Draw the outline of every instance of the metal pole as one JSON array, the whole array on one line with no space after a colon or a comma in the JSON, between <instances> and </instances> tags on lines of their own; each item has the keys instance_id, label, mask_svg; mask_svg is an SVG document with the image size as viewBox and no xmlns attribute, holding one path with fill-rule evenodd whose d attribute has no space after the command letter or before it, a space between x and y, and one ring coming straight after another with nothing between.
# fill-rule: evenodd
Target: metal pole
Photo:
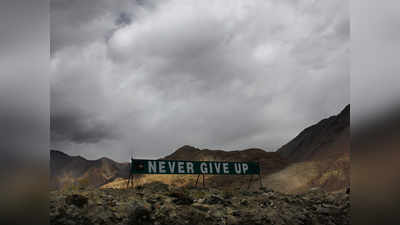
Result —
<instances>
[{"instance_id":1,"label":"metal pole","mask_svg":"<svg viewBox=\"0 0 400 225\"><path fill-rule=\"evenodd\" d=\"M132 177L130 174L128 178L127 188L129 188L129 185L132 181ZM133 183L132 182L132 184L133 184Z\"/></svg>"},{"instance_id":2,"label":"metal pole","mask_svg":"<svg viewBox=\"0 0 400 225\"><path fill-rule=\"evenodd\" d=\"M262 170L260 162L258 161L259 166L260 170L259 174L260 184L260 188L263 188L262 175Z\"/></svg>"},{"instance_id":3,"label":"metal pole","mask_svg":"<svg viewBox=\"0 0 400 225\"><path fill-rule=\"evenodd\" d=\"M203 189L205 186L205 175L203 173Z\"/></svg>"},{"instance_id":4,"label":"metal pole","mask_svg":"<svg viewBox=\"0 0 400 225\"><path fill-rule=\"evenodd\" d=\"M198 183L198 182L200 175L201 174L199 174L196 181L196 188Z\"/></svg>"}]
</instances>

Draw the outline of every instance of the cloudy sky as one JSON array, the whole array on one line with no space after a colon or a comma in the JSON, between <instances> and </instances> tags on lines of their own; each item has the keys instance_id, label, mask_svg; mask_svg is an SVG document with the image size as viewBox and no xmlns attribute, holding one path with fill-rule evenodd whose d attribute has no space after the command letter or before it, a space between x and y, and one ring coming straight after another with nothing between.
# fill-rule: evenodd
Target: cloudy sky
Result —
<instances>
[{"instance_id":1,"label":"cloudy sky","mask_svg":"<svg viewBox=\"0 0 400 225\"><path fill-rule=\"evenodd\" d=\"M26 159L34 160L46 158L40 163L43 165L48 162L49 128L49 59L48 55L49 49L48 3L42 0L38 1L10 0L1 2L0 9L0 98L0 150L2 154L0 161L0 169L11 164L15 168L22 168L27 165ZM10 170L6 171L9 176ZM3 181L0 182L1 187Z\"/></svg>"},{"instance_id":2,"label":"cloudy sky","mask_svg":"<svg viewBox=\"0 0 400 225\"><path fill-rule=\"evenodd\" d=\"M51 84L51 147L74 155L79 154L90 159L106 156L119 161L127 161L133 151L139 158L155 158L164 156L181 146L187 144L202 148L233 150L255 147L273 151L290 140L306 127L324 118L338 113L350 102L349 53L350 26L347 0L256 0L252 1L188 0L123 0L115 1L103 0L91 1L51 0L50 10Z\"/></svg>"}]
</instances>

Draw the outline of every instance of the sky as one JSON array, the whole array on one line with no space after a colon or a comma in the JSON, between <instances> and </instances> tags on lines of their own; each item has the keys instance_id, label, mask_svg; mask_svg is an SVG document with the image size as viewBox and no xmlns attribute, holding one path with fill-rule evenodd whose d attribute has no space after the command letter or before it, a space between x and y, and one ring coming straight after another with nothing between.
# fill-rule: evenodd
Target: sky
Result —
<instances>
[{"instance_id":1,"label":"sky","mask_svg":"<svg viewBox=\"0 0 400 225\"><path fill-rule=\"evenodd\" d=\"M139 158L157 158L165 156L184 145L190 145L200 148L231 150L251 148L261 148L267 151L274 151L297 135L300 131L324 118L337 114L350 102L350 35L349 2L345 0L262 0L247 1L179 0L96 1L82 0L78 1L50 0L50 90L51 148L92 159L105 156L118 161L128 161L132 153Z\"/></svg>"},{"instance_id":2,"label":"sky","mask_svg":"<svg viewBox=\"0 0 400 225\"><path fill-rule=\"evenodd\" d=\"M50 70L49 61L49 7L47 2L43 1L28 2L21 0L1 1L0 12L0 101L0 150L2 154L0 161L0 169L9 166L21 168L28 165L27 160L39 160L42 165L48 165L48 159L49 133L49 74ZM6 172L9 174L10 168Z\"/></svg>"}]
</instances>

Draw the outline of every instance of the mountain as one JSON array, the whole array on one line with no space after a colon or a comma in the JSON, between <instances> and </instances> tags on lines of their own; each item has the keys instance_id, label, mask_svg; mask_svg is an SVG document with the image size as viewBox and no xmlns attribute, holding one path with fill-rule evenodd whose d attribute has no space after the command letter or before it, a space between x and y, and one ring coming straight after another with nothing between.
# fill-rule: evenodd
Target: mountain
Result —
<instances>
[{"instance_id":1,"label":"mountain","mask_svg":"<svg viewBox=\"0 0 400 225\"><path fill-rule=\"evenodd\" d=\"M350 105L347 105L339 114L322 120L316 124L305 129L292 140L288 143L281 147L278 151L283 157L293 162L305 161L307 160L324 157L329 157L329 154L342 153L348 151L350 118Z\"/></svg>"},{"instance_id":2,"label":"mountain","mask_svg":"<svg viewBox=\"0 0 400 225\"><path fill-rule=\"evenodd\" d=\"M239 161L237 162L246 161L252 161L259 162L263 173L269 173L280 170L287 166L287 162L279 153L275 152L267 152L261 149L255 148L233 151L213 150L205 149L201 150L197 148L187 145L186 145L176 150L174 153L165 157L164 159L169 160L188 160L188 159L196 161Z\"/></svg>"},{"instance_id":3,"label":"mountain","mask_svg":"<svg viewBox=\"0 0 400 225\"><path fill-rule=\"evenodd\" d=\"M88 160L80 156L70 156L60 151L54 150L50 150L50 188L55 189L64 188L73 186L92 187L98 187L112 181L118 177L128 177L129 163L119 163L107 158L103 158L96 160Z\"/></svg>"},{"instance_id":4,"label":"mountain","mask_svg":"<svg viewBox=\"0 0 400 225\"><path fill-rule=\"evenodd\" d=\"M218 161L256 161L260 163L264 185L268 188L288 193L297 193L304 192L313 188L319 188L329 191L343 190L350 185L350 106L348 105L338 114L325 119L305 129L289 142L275 152L267 152L261 149L254 148L235 151L200 149L187 145L183 146L162 159L171 160ZM121 164L106 158L95 160L87 160L79 156L69 156L59 151L52 150L50 163L51 171L51 186L57 188L67 187L76 184L83 186L109 188L125 188L129 169L129 163ZM134 180L136 186L158 181L174 186L182 186L191 185L196 182L197 175L137 175ZM207 186L224 187L238 187L248 183L247 176L220 176L206 175L205 180ZM251 188L255 188L260 185L256 181Z\"/></svg>"},{"instance_id":5,"label":"mountain","mask_svg":"<svg viewBox=\"0 0 400 225\"><path fill-rule=\"evenodd\" d=\"M289 166L282 170L270 175L265 179L271 188L291 193L294 192L303 192L313 188L321 188L328 191L334 191L344 189L350 185L350 105L348 105L338 114L322 120L316 124L305 129L301 132L292 140L280 148L277 152L290 162Z\"/></svg>"}]
</instances>

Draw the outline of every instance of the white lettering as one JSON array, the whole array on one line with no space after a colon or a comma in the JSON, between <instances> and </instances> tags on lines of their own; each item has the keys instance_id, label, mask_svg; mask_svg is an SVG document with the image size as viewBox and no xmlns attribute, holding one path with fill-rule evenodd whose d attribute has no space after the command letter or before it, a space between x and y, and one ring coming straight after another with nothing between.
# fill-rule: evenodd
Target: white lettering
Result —
<instances>
[{"instance_id":1,"label":"white lettering","mask_svg":"<svg viewBox=\"0 0 400 225\"><path fill-rule=\"evenodd\" d=\"M212 174L213 172L213 170L212 163L209 163L209 169L210 169L209 173Z\"/></svg>"},{"instance_id":2,"label":"white lettering","mask_svg":"<svg viewBox=\"0 0 400 225\"><path fill-rule=\"evenodd\" d=\"M178 162L178 172L181 173L185 173L184 168L184 162Z\"/></svg>"},{"instance_id":3,"label":"white lettering","mask_svg":"<svg viewBox=\"0 0 400 225\"><path fill-rule=\"evenodd\" d=\"M235 168L235 172L238 174L240 174L242 169L241 168L240 164L236 163L234 164Z\"/></svg>"},{"instance_id":4,"label":"white lettering","mask_svg":"<svg viewBox=\"0 0 400 225\"><path fill-rule=\"evenodd\" d=\"M229 172L228 163L223 163L223 169L225 174L229 174Z\"/></svg>"},{"instance_id":5,"label":"white lettering","mask_svg":"<svg viewBox=\"0 0 400 225\"><path fill-rule=\"evenodd\" d=\"M149 173L157 173L156 166L156 161L148 161L148 167Z\"/></svg>"},{"instance_id":6,"label":"white lettering","mask_svg":"<svg viewBox=\"0 0 400 225\"><path fill-rule=\"evenodd\" d=\"M220 163L214 163L216 170L216 171L219 175L221 167Z\"/></svg>"},{"instance_id":7,"label":"white lettering","mask_svg":"<svg viewBox=\"0 0 400 225\"><path fill-rule=\"evenodd\" d=\"M207 164L205 163L201 163L200 166L201 172L204 174L208 173Z\"/></svg>"},{"instance_id":8,"label":"white lettering","mask_svg":"<svg viewBox=\"0 0 400 225\"><path fill-rule=\"evenodd\" d=\"M162 173L166 173L165 162L166 161L160 161L159 164L159 172Z\"/></svg>"},{"instance_id":9,"label":"white lettering","mask_svg":"<svg viewBox=\"0 0 400 225\"><path fill-rule=\"evenodd\" d=\"M175 162L168 162L169 168L171 173L174 173L175 166Z\"/></svg>"},{"instance_id":10,"label":"white lettering","mask_svg":"<svg viewBox=\"0 0 400 225\"><path fill-rule=\"evenodd\" d=\"M248 169L248 165L245 163L242 164L243 170L243 172L245 175Z\"/></svg>"},{"instance_id":11,"label":"white lettering","mask_svg":"<svg viewBox=\"0 0 400 225\"><path fill-rule=\"evenodd\" d=\"M187 172L190 173L194 173L194 170L193 165L194 167L193 163L189 162L186 163Z\"/></svg>"}]
</instances>

